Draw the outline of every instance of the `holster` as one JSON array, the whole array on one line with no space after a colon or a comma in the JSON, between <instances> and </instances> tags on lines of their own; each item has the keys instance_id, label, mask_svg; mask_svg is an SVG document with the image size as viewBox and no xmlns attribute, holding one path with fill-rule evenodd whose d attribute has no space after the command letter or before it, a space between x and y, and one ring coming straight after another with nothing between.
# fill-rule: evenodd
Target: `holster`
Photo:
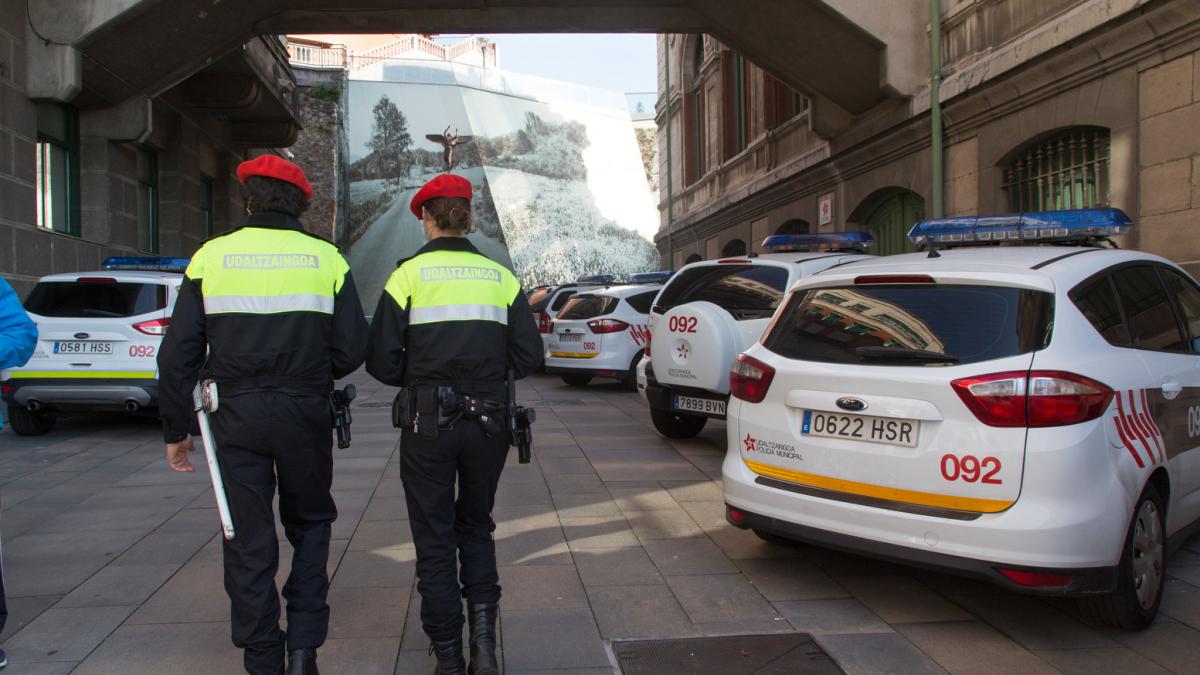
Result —
<instances>
[{"instance_id":1,"label":"holster","mask_svg":"<svg viewBox=\"0 0 1200 675\"><path fill-rule=\"evenodd\" d=\"M415 422L416 408L412 390L405 388L401 388L394 399L392 405L392 423L395 428L412 428Z\"/></svg>"}]
</instances>

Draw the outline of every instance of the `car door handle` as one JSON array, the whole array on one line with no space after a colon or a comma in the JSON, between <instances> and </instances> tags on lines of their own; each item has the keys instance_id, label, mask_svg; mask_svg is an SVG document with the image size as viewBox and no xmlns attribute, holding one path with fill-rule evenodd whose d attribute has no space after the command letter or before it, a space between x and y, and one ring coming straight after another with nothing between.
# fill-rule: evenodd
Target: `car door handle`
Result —
<instances>
[{"instance_id":1,"label":"car door handle","mask_svg":"<svg viewBox=\"0 0 1200 675\"><path fill-rule=\"evenodd\" d=\"M1182 392L1183 388L1182 384L1176 381L1169 380L1163 382L1161 388L1164 397L1170 400L1175 398Z\"/></svg>"}]
</instances>

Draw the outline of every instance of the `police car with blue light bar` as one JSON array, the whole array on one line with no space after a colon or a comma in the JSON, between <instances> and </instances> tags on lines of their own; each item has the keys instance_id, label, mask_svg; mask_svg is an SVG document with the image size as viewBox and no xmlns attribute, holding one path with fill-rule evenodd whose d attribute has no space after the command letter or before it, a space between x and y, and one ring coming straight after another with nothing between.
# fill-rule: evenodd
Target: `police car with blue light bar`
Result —
<instances>
[{"instance_id":1,"label":"police car with blue light bar","mask_svg":"<svg viewBox=\"0 0 1200 675\"><path fill-rule=\"evenodd\" d=\"M113 257L105 260L100 271L50 275L40 279L24 302L25 309L38 326L39 339L31 360L23 367L0 371L0 393L14 432L23 435L45 434L52 428L59 413L78 411L116 411L132 413L157 406L158 385L157 352L165 334L188 260L181 258L141 257Z\"/></svg>"},{"instance_id":2,"label":"police car with blue light bar","mask_svg":"<svg viewBox=\"0 0 1200 675\"><path fill-rule=\"evenodd\" d=\"M868 233L847 232L809 235L784 235L769 237L762 244L763 253L692 263L675 273L660 292L651 309L650 343L637 369L638 389L650 408L653 425L661 434L673 438L688 438L700 432L709 419L724 419L729 395L728 370L737 354L758 340L788 288L800 280L832 267L866 258L872 239Z\"/></svg>"},{"instance_id":3,"label":"police car with blue light bar","mask_svg":"<svg viewBox=\"0 0 1200 675\"><path fill-rule=\"evenodd\" d=\"M805 278L790 291L761 341L742 352L730 372L729 449L722 468L728 520L738 527L971 575L1018 591L1079 597L1085 611L1099 621L1137 630L1149 624L1160 607L1167 547L1198 529L1200 516L1200 286L1176 264L1150 254L1115 248L1111 238L1128 232L1133 224L1121 210L1103 209L931 220L915 224L909 235L924 252L851 262Z\"/></svg>"}]
</instances>

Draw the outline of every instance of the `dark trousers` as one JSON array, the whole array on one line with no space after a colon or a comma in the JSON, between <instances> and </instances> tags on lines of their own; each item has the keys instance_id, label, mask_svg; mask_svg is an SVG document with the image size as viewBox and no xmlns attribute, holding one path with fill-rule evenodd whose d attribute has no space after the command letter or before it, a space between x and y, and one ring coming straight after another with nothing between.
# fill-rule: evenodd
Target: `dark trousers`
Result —
<instances>
[{"instance_id":1,"label":"dark trousers","mask_svg":"<svg viewBox=\"0 0 1200 675\"><path fill-rule=\"evenodd\" d=\"M224 582L231 601L232 641L243 650L246 670L254 675L275 675L283 672L284 649L318 648L326 639L329 618L327 565L332 523L338 514L330 492L332 477L332 420L327 399L319 396L294 396L277 393L255 393L223 398L211 420L236 535L234 540L224 542ZM278 482L280 519L294 551L291 570L281 593L287 602L288 633L279 628L280 608L275 580L280 556L272 502Z\"/></svg>"},{"instance_id":2,"label":"dark trousers","mask_svg":"<svg viewBox=\"0 0 1200 675\"><path fill-rule=\"evenodd\" d=\"M496 603L500 598L493 532L495 528L491 515L496 490L509 448L507 435L501 433L489 439L476 421L463 419L451 430L440 430L436 441L424 440L410 430L403 430L401 440L401 474L417 556L416 571L421 602L421 626L432 641L446 641L461 635L463 621L462 598L472 603Z\"/></svg>"}]
</instances>

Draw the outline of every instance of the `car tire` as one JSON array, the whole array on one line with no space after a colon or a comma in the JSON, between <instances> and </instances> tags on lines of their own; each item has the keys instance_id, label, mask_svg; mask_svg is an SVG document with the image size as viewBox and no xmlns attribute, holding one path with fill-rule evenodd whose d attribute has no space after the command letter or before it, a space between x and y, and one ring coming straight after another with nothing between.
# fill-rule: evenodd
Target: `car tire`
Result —
<instances>
[{"instance_id":1,"label":"car tire","mask_svg":"<svg viewBox=\"0 0 1200 675\"><path fill-rule=\"evenodd\" d=\"M23 407L10 404L7 409L9 423L16 434L24 436L33 436L46 434L52 429L56 421L54 417L44 412L32 412Z\"/></svg>"},{"instance_id":2,"label":"car tire","mask_svg":"<svg viewBox=\"0 0 1200 675\"><path fill-rule=\"evenodd\" d=\"M1137 501L1124 542L1124 548L1118 568L1117 586L1114 592L1105 595L1081 598L1080 609L1086 617L1097 623L1116 626L1128 630L1142 630L1154 620L1160 606L1165 580L1165 516L1162 498L1153 484L1148 484Z\"/></svg>"},{"instance_id":3,"label":"car tire","mask_svg":"<svg viewBox=\"0 0 1200 675\"><path fill-rule=\"evenodd\" d=\"M566 384L573 387L582 387L588 385L593 378L593 376L589 374L562 374L561 377Z\"/></svg>"},{"instance_id":4,"label":"car tire","mask_svg":"<svg viewBox=\"0 0 1200 675\"><path fill-rule=\"evenodd\" d=\"M682 439L695 437L704 427L707 421L707 417L686 414L652 408L650 412L653 425L659 433L668 438Z\"/></svg>"},{"instance_id":5,"label":"car tire","mask_svg":"<svg viewBox=\"0 0 1200 675\"><path fill-rule=\"evenodd\" d=\"M635 392L637 391L637 369L641 359L641 355L636 356L631 364L623 383L628 390Z\"/></svg>"}]
</instances>

